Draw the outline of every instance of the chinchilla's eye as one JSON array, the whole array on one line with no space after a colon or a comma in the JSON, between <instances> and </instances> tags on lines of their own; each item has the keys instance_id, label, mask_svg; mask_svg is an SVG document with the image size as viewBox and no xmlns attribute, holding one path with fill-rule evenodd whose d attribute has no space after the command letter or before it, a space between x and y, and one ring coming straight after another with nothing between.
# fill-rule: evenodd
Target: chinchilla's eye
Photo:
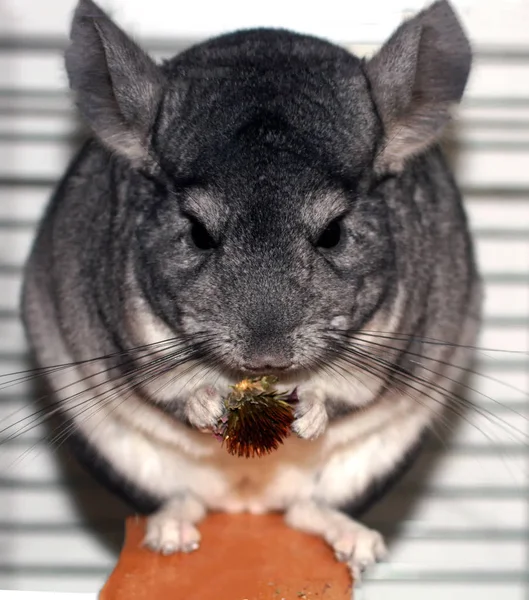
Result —
<instances>
[{"instance_id":1,"label":"chinchilla's eye","mask_svg":"<svg viewBox=\"0 0 529 600\"><path fill-rule=\"evenodd\" d=\"M338 218L330 222L320 235L315 244L317 248L326 249L336 248L342 239L343 233L342 219Z\"/></svg>"},{"instance_id":2,"label":"chinchilla's eye","mask_svg":"<svg viewBox=\"0 0 529 600\"><path fill-rule=\"evenodd\" d=\"M200 250L209 250L213 249L217 247L217 243L214 239L209 233L203 224L201 224L197 219L192 219L191 222L190 238L195 247Z\"/></svg>"}]
</instances>

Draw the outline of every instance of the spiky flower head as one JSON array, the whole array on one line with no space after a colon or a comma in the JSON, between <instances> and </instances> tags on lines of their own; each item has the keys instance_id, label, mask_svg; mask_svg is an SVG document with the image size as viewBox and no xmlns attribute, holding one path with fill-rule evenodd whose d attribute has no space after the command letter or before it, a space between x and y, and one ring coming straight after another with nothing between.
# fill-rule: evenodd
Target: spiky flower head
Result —
<instances>
[{"instance_id":1,"label":"spiky flower head","mask_svg":"<svg viewBox=\"0 0 529 600\"><path fill-rule=\"evenodd\" d=\"M246 458L262 456L276 450L289 434L294 417L294 404L297 399L296 391L289 393L279 393L274 386L278 379L272 375L262 377L245 379L232 386L232 390L225 400L225 412L217 424L214 433L231 454Z\"/></svg>"}]
</instances>

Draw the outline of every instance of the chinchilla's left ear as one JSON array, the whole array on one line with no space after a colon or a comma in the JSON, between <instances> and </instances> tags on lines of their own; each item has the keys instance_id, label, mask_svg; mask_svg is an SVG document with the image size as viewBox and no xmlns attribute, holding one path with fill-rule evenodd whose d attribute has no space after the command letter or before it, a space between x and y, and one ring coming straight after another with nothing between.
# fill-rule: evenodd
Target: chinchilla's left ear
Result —
<instances>
[{"instance_id":1,"label":"chinchilla's left ear","mask_svg":"<svg viewBox=\"0 0 529 600\"><path fill-rule=\"evenodd\" d=\"M80 0L74 15L71 31L71 42L65 54L66 67L71 87L75 93L81 114L101 141L108 147L136 163L141 163L147 156L148 135L155 117L163 86L163 76L159 68L147 54L139 47L91 0Z\"/></svg>"},{"instance_id":2,"label":"chinchilla's left ear","mask_svg":"<svg viewBox=\"0 0 529 600\"><path fill-rule=\"evenodd\" d=\"M419 153L437 141L450 116L451 108L460 101L466 84L471 64L471 50L466 36L453 10L446 0L436 2L413 18L401 25L381 49L366 65L366 70L371 86L373 96L385 130L385 144L378 156L375 168L380 172L401 170L407 158Z\"/></svg>"}]
</instances>

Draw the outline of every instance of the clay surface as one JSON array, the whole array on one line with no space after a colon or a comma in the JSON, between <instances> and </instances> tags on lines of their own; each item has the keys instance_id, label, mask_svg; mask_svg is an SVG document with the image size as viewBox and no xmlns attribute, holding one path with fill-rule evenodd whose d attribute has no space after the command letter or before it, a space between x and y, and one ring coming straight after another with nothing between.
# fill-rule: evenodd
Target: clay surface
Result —
<instances>
[{"instance_id":1,"label":"clay surface","mask_svg":"<svg viewBox=\"0 0 529 600\"><path fill-rule=\"evenodd\" d=\"M144 519L133 518L127 519L125 544L115 569L100 594L100 600L283 600L351 600L351 581L347 568L336 561L330 548L320 539L288 528L280 515L240 515L210 514L200 526L202 538L200 550L184 555L163 556L141 547L144 528Z\"/></svg>"}]
</instances>

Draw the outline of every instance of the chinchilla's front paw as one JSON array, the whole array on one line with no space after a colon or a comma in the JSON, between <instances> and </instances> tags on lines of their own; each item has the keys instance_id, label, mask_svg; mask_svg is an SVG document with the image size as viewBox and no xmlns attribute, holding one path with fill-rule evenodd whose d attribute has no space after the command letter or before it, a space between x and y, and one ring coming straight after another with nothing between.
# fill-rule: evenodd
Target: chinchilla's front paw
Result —
<instances>
[{"instance_id":1,"label":"chinchilla's front paw","mask_svg":"<svg viewBox=\"0 0 529 600\"><path fill-rule=\"evenodd\" d=\"M218 390L212 386L204 386L196 390L188 397L185 407L186 416L192 425L201 430L209 430L214 427L224 411L224 402L222 397Z\"/></svg>"},{"instance_id":2,"label":"chinchilla's front paw","mask_svg":"<svg viewBox=\"0 0 529 600\"><path fill-rule=\"evenodd\" d=\"M312 390L298 392L298 401L295 412L295 419L292 425L292 430L300 437L306 439L316 439L324 433L328 423L328 416L325 404L325 395L321 392Z\"/></svg>"}]
</instances>

